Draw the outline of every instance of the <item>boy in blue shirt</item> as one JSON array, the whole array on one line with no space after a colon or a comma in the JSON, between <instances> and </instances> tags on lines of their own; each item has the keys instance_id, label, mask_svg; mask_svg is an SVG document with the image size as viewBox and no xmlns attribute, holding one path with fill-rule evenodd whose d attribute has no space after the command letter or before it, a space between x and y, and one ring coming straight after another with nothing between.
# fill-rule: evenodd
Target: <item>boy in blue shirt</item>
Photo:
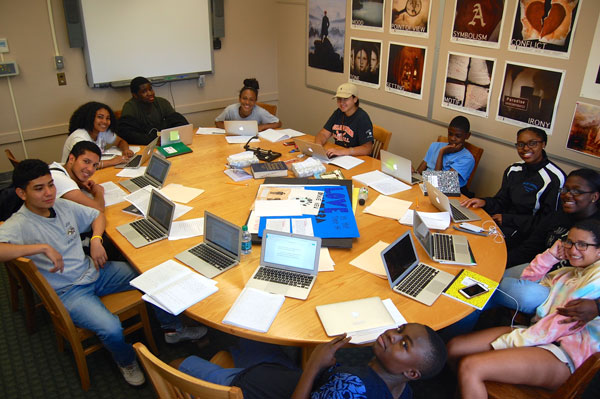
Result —
<instances>
[{"instance_id":1,"label":"boy in blue shirt","mask_svg":"<svg viewBox=\"0 0 600 399\"><path fill-rule=\"evenodd\" d=\"M431 144L424 159L417 169L418 174L426 170L442 170L446 171L451 170L458 172L460 188L466 185L475 165L475 161L470 151L466 149L464 144L470 136L470 124L467 118L463 116L456 116L450 123L448 130L448 143L440 142L435 142Z\"/></svg>"}]
</instances>

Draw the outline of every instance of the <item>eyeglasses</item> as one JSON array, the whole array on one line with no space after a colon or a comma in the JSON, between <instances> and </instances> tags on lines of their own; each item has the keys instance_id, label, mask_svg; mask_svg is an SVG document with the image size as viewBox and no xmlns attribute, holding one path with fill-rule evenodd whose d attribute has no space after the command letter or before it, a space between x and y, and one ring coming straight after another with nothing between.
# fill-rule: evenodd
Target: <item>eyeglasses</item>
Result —
<instances>
[{"instance_id":1,"label":"eyeglasses","mask_svg":"<svg viewBox=\"0 0 600 399\"><path fill-rule=\"evenodd\" d=\"M590 246L598 247L598 244L595 244L578 241L579 242L574 242L567 238L563 237L561 239L563 246L567 249L571 249L574 245L577 250L582 251L586 251L589 245Z\"/></svg>"},{"instance_id":2,"label":"eyeglasses","mask_svg":"<svg viewBox=\"0 0 600 399\"><path fill-rule=\"evenodd\" d=\"M522 149L526 146L530 148L536 148L539 144L543 142L542 140L531 140L527 142L518 142L514 144L516 148L521 149Z\"/></svg>"},{"instance_id":3,"label":"eyeglasses","mask_svg":"<svg viewBox=\"0 0 600 399\"><path fill-rule=\"evenodd\" d=\"M566 187L562 187L560 190L560 193L564 195L571 193L572 196L577 196L581 195L596 192L594 191L583 191L576 189L570 189Z\"/></svg>"}]
</instances>

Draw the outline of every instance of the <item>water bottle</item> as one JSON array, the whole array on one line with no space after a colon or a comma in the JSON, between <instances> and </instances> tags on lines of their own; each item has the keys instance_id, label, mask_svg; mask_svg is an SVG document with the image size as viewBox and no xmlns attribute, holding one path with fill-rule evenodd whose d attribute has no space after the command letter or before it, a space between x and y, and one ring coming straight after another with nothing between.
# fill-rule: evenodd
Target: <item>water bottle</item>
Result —
<instances>
[{"instance_id":1,"label":"water bottle","mask_svg":"<svg viewBox=\"0 0 600 399\"><path fill-rule=\"evenodd\" d=\"M244 255L250 254L252 249L251 234L248 230L247 224L242 227L242 239L241 250Z\"/></svg>"}]
</instances>

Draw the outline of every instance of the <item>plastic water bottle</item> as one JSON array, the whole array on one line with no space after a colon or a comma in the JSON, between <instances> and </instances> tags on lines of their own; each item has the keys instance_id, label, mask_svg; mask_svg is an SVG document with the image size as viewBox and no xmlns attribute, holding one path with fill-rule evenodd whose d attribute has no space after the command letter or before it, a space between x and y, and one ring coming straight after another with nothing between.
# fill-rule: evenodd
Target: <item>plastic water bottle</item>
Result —
<instances>
[{"instance_id":1,"label":"plastic water bottle","mask_svg":"<svg viewBox=\"0 0 600 399\"><path fill-rule=\"evenodd\" d=\"M241 250L244 255L250 254L252 249L251 234L248 230L247 224L242 227L242 239Z\"/></svg>"}]
</instances>

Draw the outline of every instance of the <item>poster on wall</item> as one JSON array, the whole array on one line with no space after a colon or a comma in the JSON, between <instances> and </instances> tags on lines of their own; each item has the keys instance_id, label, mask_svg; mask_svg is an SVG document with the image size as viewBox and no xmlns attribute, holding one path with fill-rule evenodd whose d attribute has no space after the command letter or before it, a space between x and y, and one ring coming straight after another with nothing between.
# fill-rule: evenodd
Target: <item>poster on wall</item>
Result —
<instances>
[{"instance_id":1,"label":"poster on wall","mask_svg":"<svg viewBox=\"0 0 600 399\"><path fill-rule=\"evenodd\" d=\"M426 56L426 47L389 42L387 76L385 86L385 91L417 99L422 99L423 82L425 70Z\"/></svg>"},{"instance_id":2,"label":"poster on wall","mask_svg":"<svg viewBox=\"0 0 600 399\"><path fill-rule=\"evenodd\" d=\"M567 142L567 148L571 150L600 158L600 106L579 102L576 105L570 130Z\"/></svg>"},{"instance_id":3,"label":"poster on wall","mask_svg":"<svg viewBox=\"0 0 600 399\"><path fill-rule=\"evenodd\" d=\"M308 33L308 66L315 68L324 69L329 71L343 73L344 69L345 28L346 20L346 0L310 0L309 4Z\"/></svg>"},{"instance_id":4,"label":"poster on wall","mask_svg":"<svg viewBox=\"0 0 600 399\"><path fill-rule=\"evenodd\" d=\"M596 100L600 100L600 18L598 19L592 44L582 85L580 96Z\"/></svg>"},{"instance_id":5,"label":"poster on wall","mask_svg":"<svg viewBox=\"0 0 600 399\"><path fill-rule=\"evenodd\" d=\"M494 48L499 48L499 40L503 25L506 4L505 0L456 0L453 27L451 38L451 42L462 43L462 44Z\"/></svg>"},{"instance_id":6,"label":"poster on wall","mask_svg":"<svg viewBox=\"0 0 600 399\"><path fill-rule=\"evenodd\" d=\"M509 44L509 50L525 53L529 53L567 59L569 58L580 7L583 0L518 0L514 18L512 35Z\"/></svg>"},{"instance_id":7,"label":"poster on wall","mask_svg":"<svg viewBox=\"0 0 600 399\"><path fill-rule=\"evenodd\" d=\"M382 42L379 41L351 38L351 48L349 81L373 88L379 88L380 84L380 65Z\"/></svg>"},{"instance_id":8,"label":"poster on wall","mask_svg":"<svg viewBox=\"0 0 600 399\"><path fill-rule=\"evenodd\" d=\"M442 102L442 107L453 109L462 112L482 117L488 117L489 113L489 103L496 59L478 57L471 55L456 53L449 53L447 64L445 86Z\"/></svg>"},{"instance_id":9,"label":"poster on wall","mask_svg":"<svg viewBox=\"0 0 600 399\"><path fill-rule=\"evenodd\" d=\"M390 32L409 36L426 37L425 38L429 37L429 32L428 28L430 17L430 0L393 0L392 6Z\"/></svg>"},{"instance_id":10,"label":"poster on wall","mask_svg":"<svg viewBox=\"0 0 600 399\"><path fill-rule=\"evenodd\" d=\"M353 29L371 30L374 31L383 32L384 0L352 0L352 21L351 25Z\"/></svg>"},{"instance_id":11,"label":"poster on wall","mask_svg":"<svg viewBox=\"0 0 600 399\"><path fill-rule=\"evenodd\" d=\"M553 128L559 99L561 94L564 75L565 71L556 69L544 68L537 66L506 62L502 89L499 98L499 106L496 120L522 127L531 126L536 126L544 130L550 135Z\"/></svg>"}]
</instances>

